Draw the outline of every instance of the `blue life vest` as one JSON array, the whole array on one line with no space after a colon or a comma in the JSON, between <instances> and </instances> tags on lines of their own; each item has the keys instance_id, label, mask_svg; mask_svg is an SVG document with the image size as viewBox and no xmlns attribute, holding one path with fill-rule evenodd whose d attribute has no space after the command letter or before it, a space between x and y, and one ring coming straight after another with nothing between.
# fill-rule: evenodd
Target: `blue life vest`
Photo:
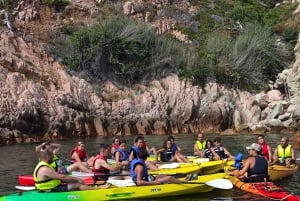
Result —
<instances>
[{"instance_id":1,"label":"blue life vest","mask_svg":"<svg viewBox=\"0 0 300 201\"><path fill-rule=\"evenodd\" d=\"M142 180L147 181L149 181L149 176L148 172L147 167L144 161L140 159L135 159L131 162L130 167L130 173L132 177L132 180L135 182L137 182L137 175L134 170L136 166L136 165L141 164L143 167L144 168L143 173Z\"/></svg>"}]
</instances>

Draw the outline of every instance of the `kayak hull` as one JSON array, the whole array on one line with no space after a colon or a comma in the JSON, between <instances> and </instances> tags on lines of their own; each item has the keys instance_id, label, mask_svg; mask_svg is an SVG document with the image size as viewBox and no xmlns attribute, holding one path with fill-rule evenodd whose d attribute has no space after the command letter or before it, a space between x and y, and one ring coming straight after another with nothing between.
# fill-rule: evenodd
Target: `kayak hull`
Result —
<instances>
[{"instance_id":1,"label":"kayak hull","mask_svg":"<svg viewBox=\"0 0 300 201\"><path fill-rule=\"evenodd\" d=\"M298 171L298 165L296 164L292 164L290 167L278 165L273 165L268 167L268 171L270 178L270 180L274 181L285 178L286 177L290 176L294 174Z\"/></svg>"},{"instance_id":2,"label":"kayak hull","mask_svg":"<svg viewBox=\"0 0 300 201\"><path fill-rule=\"evenodd\" d=\"M300 197L289 192L280 187L276 186L273 182L267 182L249 183L245 183L233 176L232 181L234 186L246 192L265 197L271 199L275 200L290 201L300 201Z\"/></svg>"},{"instance_id":3,"label":"kayak hull","mask_svg":"<svg viewBox=\"0 0 300 201\"><path fill-rule=\"evenodd\" d=\"M213 187L203 184L203 182L207 182L214 179L221 179L226 177L226 173L219 173L210 175L199 176L197 180L192 180L190 184L167 184L148 186L140 186L118 187L113 186L107 189L90 190L82 191L63 192L49 193L45 192L41 193L35 190L31 191L12 194L8 195L0 196L0 201L26 201L30 200L39 201L63 201L67 200L88 201L95 201L129 199L143 199L157 197L175 196L187 194L203 193L208 192L214 189Z\"/></svg>"}]
</instances>

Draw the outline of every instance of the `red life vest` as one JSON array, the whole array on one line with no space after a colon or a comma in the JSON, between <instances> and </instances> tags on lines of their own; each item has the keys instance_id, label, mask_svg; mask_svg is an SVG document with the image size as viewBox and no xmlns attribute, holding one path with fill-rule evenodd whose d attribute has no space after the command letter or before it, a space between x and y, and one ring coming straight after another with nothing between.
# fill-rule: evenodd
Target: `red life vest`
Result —
<instances>
[{"instance_id":1,"label":"red life vest","mask_svg":"<svg viewBox=\"0 0 300 201\"><path fill-rule=\"evenodd\" d=\"M85 151L86 150L81 150L77 147L76 147L71 151L70 155L71 159L73 162L74 163L79 161L76 161L73 157L72 159L72 155L75 151L77 153L81 161L85 161L87 159L87 155Z\"/></svg>"},{"instance_id":2,"label":"red life vest","mask_svg":"<svg viewBox=\"0 0 300 201\"><path fill-rule=\"evenodd\" d=\"M264 144L261 144L262 151L262 155L267 159L265 160L269 160L269 156L270 157L268 153L268 145L266 143L262 143Z\"/></svg>"},{"instance_id":3,"label":"red life vest","mask_svg":"<svg viewBox=\"0 0 300 201\"><path fill-rule=\"evenodd\" d=\"M102 155L103 154L100 154L96 155L96 156L93 162L92 171L94 173L104 174L108 174L109 172L109 170L101 166L101 167L97 169L95 168L95 164L96 160L101 159L105 161L107 161L107 160L106 156Z\"/></svg>"}]
</instances>

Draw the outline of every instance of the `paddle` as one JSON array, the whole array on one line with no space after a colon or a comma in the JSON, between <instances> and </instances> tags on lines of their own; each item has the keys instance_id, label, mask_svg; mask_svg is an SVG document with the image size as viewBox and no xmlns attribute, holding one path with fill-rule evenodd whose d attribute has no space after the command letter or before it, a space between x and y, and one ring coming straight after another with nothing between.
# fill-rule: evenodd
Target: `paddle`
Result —
<instances>
[{"instance_id":1,"label":"paddle","mask_svg":"<svg viewBox=\"0 0 300 201\"><path fill-rule=\"evenodd\" d=\"M85 177L102 176L132 176L129 174L114 173L112 174L100 174L88 173L77 171L72 171L71 175L75 177ZM173 176L177 178L183 177L187 175L186 174L180 173L176 173L174 174L167 174L165 175ZM157 175L160 173L155 173L157 174L150 174L153 175Z\"/></svg>"},{"instance_id":2,"label":"paddle","mask_svg":"<svg viewBox=\"0 0 300 201\"><path fill-rule=\"evenodd\" d=\"M77 171L72 171L71 175L75 177L85 177L100 176L130 176L130 174L113 173L111 174L102 174L88 173Z\"/></svg>"},{"instance_id":3,"label":"paddle","mask_svg":"<svg viewBox=\"0 0 300 201\"><path fill-rule=\"evenodd\" d=\"M187 181L183 181L179 184L204 184L215 188L227 190L233 188L233 185L229 180L225 179L215 179L205 182L199 182ZM109 180L109 183L119 187L132 186L136 184L130 180ZM37 189L33 186L15 186L16 189L27 191L33 190ZM163 183L162 185L164 185Z\"/></svg>"},{"instance_id":4,"label":"paddle","mask_svg":"<svg viewBox=\"0 0 300 201\"><path fill-rule=\"evenodd\" d=\"M205 182L198 182L188 181L184 181L181 183L188 184L205 184L212 187L220 189L227 189L225 190L232 189L233 187L233 183L226 179L215 179Z\"/></svg>"}]
</instances>

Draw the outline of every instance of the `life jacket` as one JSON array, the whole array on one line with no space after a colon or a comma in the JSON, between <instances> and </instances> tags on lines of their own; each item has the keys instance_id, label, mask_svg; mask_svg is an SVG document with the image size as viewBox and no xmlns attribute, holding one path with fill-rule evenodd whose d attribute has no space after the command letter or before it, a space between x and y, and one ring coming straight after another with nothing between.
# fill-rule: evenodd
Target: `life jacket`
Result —
<instances>
[{"instance_id":1,"label":"life jacket","mask_svg":"<svg viewBox=\"0 0 300 201\"><path fill-rule=\"evenodd\" d=\"M71 151L70 156L73 163L78 162L73 158L72 157L73 152L76 152L78 155L81 161L85 161L87 157L87 155L85 151L86 150L81 150L77 147L76 147Z\"/></svg>"},{"instance_id":2,"label":"life jacket","mask_svg":"<svg viewBox=\"0 0 300 201\"><path fill-rule=\"evenodd\" d=\"M198 140L197 139L196 143L198 147L198 148L200 151L205 149L206 142L204 139L202 143Z\"/></svg>"},{"instance_id":3,"label":"life jacket","mask_svg":"<svg viewBox=\"0 0 300 201\"><path fill-rule=\"evenodd\" d=\"M261 144L262 152L261 150L262 155L267 159L265 160L269 160L270 157L268 151L268 145L266 143L262 143L264 144Z\"/></svg>"},{"instance_id":4,"label":"life jacket","mask_svg":"<svg viewBox=\"0 0 300 201\"><path fill-rule=\"evenodd\" d=\"M222 146L218 147L215 146L214 149L216 153L220 156L220 159L225 159L229 157L225 154L224 149Z\"/></svg>"},{"instance_id":5,"label":"life jacket","mask_svg":"<svg viewBox=\"0 0 300 201\"><path fill-rule=\"evenodd\" d=\"M204 151L204 157L206 158L213 159L213 154L209 148L205 148Z\"/></svg>"},{"instance_id":6,"label":"life jacket","mask_svg":"<svg viewBox=\"0 0 300 201\"><path fill-rule=\"evenodd\" d=\"M136 165L141 164L143 167L143 171L142 180L145 181L149 181L149 176L148 172L147 167L144 161L140 159L135 159L131 162L130 167L130 173L132 177L132 180L135 182L137 182L137 175L134 170L136 166Z\"/></svg>"},{"instance_id":7,"label":"life jacket","mask_svg":"<svg viewBox=\"0 0 300 201\"><path fill-rule=\"evenodd\" d=\"M163 162L169 162L174 156L174 151L173 153L172 148L167 148L167 150L163 152L160 153L160 160Z\"/></svg>"},{"instance_id":8,"label":"life jacket","mask_svg":"<svg viewBox=\"0 0 300 201\"><path fill-rule=\"evenodd\" d=\"M114 159L116 154L118 151L121 155L121 159L120 157L119 162L125 161L129 159L129 155L127 151L122 149L123 148L118 147L120 148L116 149L116 150L113 155L114 155Z\"/></svg>"},{"instance_id":9,"label":"life jacket","mask_svg":"<svg viewBox=\"0 0 300 201\"><path fill-rule=\"evenodd\" d=\"M291 146L289 143L288 146L284 148L280 145L277 146L278 152L278 158L281 160L283 160L287 158L291 158L292 157Z\"/></svg>"},{"instance_id":10,"label":"life jacket","mask_svg":"<svg viewBox=\"0 0 300 201\"><path fill-rule=\"evenodd\" d=\"M106 156L102 155L103 154L100 154L96 155L96 156L93 161L92 172L95 173L104 174L108 174L109 172L109 170L101 166L101 167L97 169L95 168L95 164L96 160L101 159L105 161L107 161L107 160Z\"/></svg>"},{"instance_id":11,"label":"life jacket","mask_svg":"<svg viewBox=\"0 0 300 201\"><path fill-rule=\"evenodd\" d=\"M134 155L133 153L134 159L137 158L138 158L138 154L140 151L140 150L137 146L133 145L130 150L130 154L133 150Z\"/></svg>"},{"instance_id":12,"label":"life jacket","mask_svg":"<svg viewBox=\"0 0 300 201\"><path fill-rule=\"evenodd\" d=\"M38 171L42 166L46 166L54 170L54 168L49 164L44 161L40 161L35 168L34 171L33 178L34 176L35 185L38 190L50 190L60 185L61 184L61 180L57 179L53 179L51 178L44 180L39 179L37 176Z\"/></svg>"}]
</instances>

